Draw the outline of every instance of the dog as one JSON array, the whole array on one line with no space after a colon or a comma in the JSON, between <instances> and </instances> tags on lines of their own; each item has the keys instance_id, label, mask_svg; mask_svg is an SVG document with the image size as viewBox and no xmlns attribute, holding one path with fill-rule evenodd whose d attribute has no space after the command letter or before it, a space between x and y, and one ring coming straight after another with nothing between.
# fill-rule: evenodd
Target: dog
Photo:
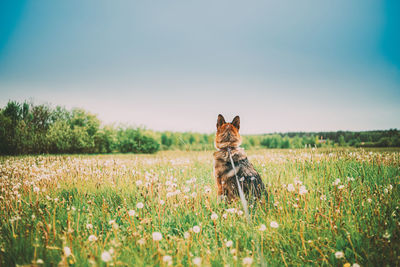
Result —
<instances>
[{"instance_id":1,"label":"dog","mask_svg":"<svg viewBox=\"0 0 400 267\"><path fill-rule=\"evenodd\" d=\"M239 191L237 181L238 179L244 193L248 201L260 200L263 192L267 198L265 186L260 176L248 159L244 149L240 147L242 139L239 133L240 125L240 117L236 116L231 123L226 123L224 117L219 113L217 121L217 130L215 140L215 146L218 151L214 152L214 173L217 185L218 199L219 200L226 198L230 202L239 196ZM231 162L230 153L235 166L237 178Z\"/></svg>"}]
</instances>

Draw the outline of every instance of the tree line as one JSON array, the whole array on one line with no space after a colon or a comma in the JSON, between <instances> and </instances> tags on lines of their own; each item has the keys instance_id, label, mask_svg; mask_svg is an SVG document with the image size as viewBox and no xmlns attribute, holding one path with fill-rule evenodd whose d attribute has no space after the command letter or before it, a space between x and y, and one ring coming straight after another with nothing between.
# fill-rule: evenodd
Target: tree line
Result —
<instances>
[{"instance_id":1,"label":"tree line","mask_svg":"<svg viewBox=\"0 0 400 267\"><path fill-rule=\"evenodd\" d=\"M0 109L0 154L5 155L37 154L50 153L54 154L75 153L110 153L114 152L127 153L153 153L159 150L214 150L214 133L206 134L187 132L159 132L138 128L124 126L102 125L97 116L82 109L76 108L69 110L59 106L54 108L47 104L37 105L28 102L20 103L10 100L5 107ZM400 132L396 129L384 130L358 132L343 131L331 132L294 132L243 136L242 146L247 149L252 148L289 148L350 146L357 147L400 147Z\"/></svg>"}]
</instances>

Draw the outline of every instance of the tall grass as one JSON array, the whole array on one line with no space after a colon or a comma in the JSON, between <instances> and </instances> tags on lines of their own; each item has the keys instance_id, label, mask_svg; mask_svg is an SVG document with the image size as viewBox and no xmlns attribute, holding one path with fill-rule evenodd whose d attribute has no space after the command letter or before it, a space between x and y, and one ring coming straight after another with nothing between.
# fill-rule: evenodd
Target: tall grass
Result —
<instances>
[{"instance_id":1,"label":"tall grass","mask_svg":"<svg viewBox=\"0 0 400 267\"><path fill-rule=\"evenodd\" d=\"M42 156L28 157L3 157L0 161L0 266L11 266L16 264L51 265L101 266L112 265L203 265L222 266L259 265L261 252L257 249L259 243L265 261L269 266L300 265L400 265L400 211L399 207L400 157L398 151L374 151L339 149L309 149L305 150L262 150L249 152L249 157L267 185L269 199L267 205L258 205L250 209L252 224L247 223L239 201L229 204L217 202L211 152L161 152L155 155Z\"/></svg>"}]
</instances>

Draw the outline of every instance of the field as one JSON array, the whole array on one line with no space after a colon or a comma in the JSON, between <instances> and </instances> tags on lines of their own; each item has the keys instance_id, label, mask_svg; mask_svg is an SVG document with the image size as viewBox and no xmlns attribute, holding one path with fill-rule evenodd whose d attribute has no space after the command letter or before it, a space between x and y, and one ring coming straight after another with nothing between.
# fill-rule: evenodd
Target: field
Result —
<instances>
[{"instance_id":1,"label":"field","mask_svg":"<svg viewBox=\"0 0 400 267\"><path fill-rule=\"evenodd\" d=\"M400 266L400 155L398 150L324 149L301 149L297 150L260 150L248 152L249 157L267 185L269 196L267 203L250 207L251 220L247 222L240 201L230 204L217 201L213 170L212 152L160 152L154 155L92 155L4 157L0 159L0 266L26 265L31 266L51 265L100 266L150 266L182 265L187 266L240 266L244 265L287 266L299 265L356 266Z\"/></svg>"}]
</instances>

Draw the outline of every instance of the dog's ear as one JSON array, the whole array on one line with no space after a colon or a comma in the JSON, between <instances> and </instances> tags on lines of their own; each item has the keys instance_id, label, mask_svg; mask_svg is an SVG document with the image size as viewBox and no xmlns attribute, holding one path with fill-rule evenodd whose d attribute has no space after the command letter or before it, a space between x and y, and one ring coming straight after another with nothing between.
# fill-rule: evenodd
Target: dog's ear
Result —
<instances>
[{"instance_id":1,"label":"dog's ear","mask_svg":"<svg viewBox=\"0 0 400 267\"><path fill-rule=\"evenodd\" d=\"M222 126L222 125L226 123L224 118L220 113L218 116L216 127L217 125L217 129Z\"/></svg>"},{"instance_id":2,"label":"dog's ear","mask_svg":"<svg viewBox=\"0 0 400 267\"><path fill-rule=\"evenodd\" d=\"M231 124L236 128L237 128L238 131L240 127L240 117L238 116L236 116L233 120Z\"/></svg>"}]
</instances>

